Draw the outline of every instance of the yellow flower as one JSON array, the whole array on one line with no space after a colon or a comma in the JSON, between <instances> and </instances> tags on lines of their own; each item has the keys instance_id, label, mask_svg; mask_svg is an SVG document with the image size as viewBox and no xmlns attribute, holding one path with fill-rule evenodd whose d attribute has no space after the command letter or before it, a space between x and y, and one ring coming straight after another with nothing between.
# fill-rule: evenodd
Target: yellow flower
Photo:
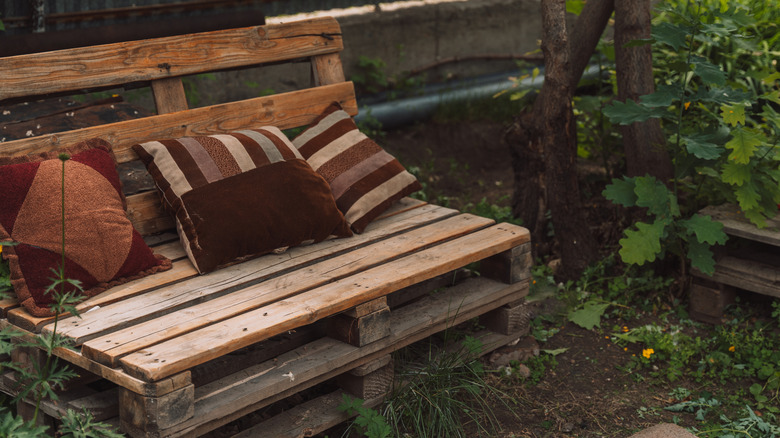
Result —
<instances>
[{"instance_id":1,"label":"yellow flower","mask_svg":"<svg viewBox=\"0 0 780 438\"><path fill-rule=\"evenodd\" d=\"M654 352L654 349L650 348L651 349L643 349L642 354L645 358L649 359Z\"/></svg>"},{"instance_id":2,"label":"yellow flower","mask_svg":"<svg viewBox=\"0 0 780 438\"><path fill-rule=\"evenodd\" d=\"M729 349L730 352L734 352L735 350L735 346L730 346Z\"/></svg>"},{"instance_id":3,"label":"yellow flower","mask_svg":"<svg viewBox=\"0 0 780 438\"><path fill-rule=\"evenodd\" d=\"M629 331L629 328L627 326L623 326L622 329L622 330L624 333Z\"/></svg>"},{"instance_id":4,"label":"yellow flower","mask_svg":"<svg viewBox=\"0 0 780 438\"><path fill-rule=\"evenodd\" d=\"M691 104L691 102L685 102L684 105L684 109L687 110L688 110L688 109Z\"/></svg>"}]
</instances>

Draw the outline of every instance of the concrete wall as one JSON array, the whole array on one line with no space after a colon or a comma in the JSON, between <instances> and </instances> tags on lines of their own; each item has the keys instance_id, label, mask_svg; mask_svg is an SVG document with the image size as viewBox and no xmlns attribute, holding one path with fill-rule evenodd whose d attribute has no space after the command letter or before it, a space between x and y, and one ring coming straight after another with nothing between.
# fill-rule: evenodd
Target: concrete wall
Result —
<instances>
[{"instance_id":1,"label":"concrete wall","mask_svg":"<svg viewBox=\"0 0 780 438\"><path fill-rule=\"evenodd\" d=\"M345 44L341 57L347 79L354 73L360 55L386 62L386 74L390 77L452 57L522 54L536 50L541 33L539 0L420 0L341 10L324 11L318 14L335 16L341 25ZM217 78L196 78L192 81L199 91L198 106L257 96L262 90L269 89L280 92L307 86L310 80L308 67L302 64L291 67L285 66L221 73ZM454 77L467 77L489 73L511 72L516 64L512 61L476 60L447 64L427 72L426 79L430 81ZM305 18L310 15L267 17L268 22L285 22Z\"/></svg>"}]
</instances>

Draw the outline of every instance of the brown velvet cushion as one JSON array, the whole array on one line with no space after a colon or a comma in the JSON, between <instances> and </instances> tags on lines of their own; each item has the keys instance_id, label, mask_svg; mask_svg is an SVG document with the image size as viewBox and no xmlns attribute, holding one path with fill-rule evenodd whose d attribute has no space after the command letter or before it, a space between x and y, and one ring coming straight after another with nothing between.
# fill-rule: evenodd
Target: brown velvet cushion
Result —
<instances>
[{"instance_id":1,"label":"brown velvet cushion","mask_svg":"<svg viewBox=\"0 0 780 438\"><path fill-rule=\"evenodd\" d=\"M394 158L368 137L360 132L351 117L343 110L339 104L334 102L303 132L293 140L294 144L312 167L328 181L339 209L343 212L347 221L356 233L361 233L369 223L378 217L396 201L422 188L418 181Z\"/></svg>"},{"instance_id":2,"label":"brown velvet cushion","mask_svg":"<svg viewBox=\"0 0 780 438\"><path fill-rule=\"evenodd\" d=\"M85 298L101 292L110 287L172 267L170 261L159 255L155 256L125 215L125 200L122 193L114 159L107 142L94 138L63 151L18 157L0 157L0 241L18 241L19 245L6 247L2 254L9 262L13 287L22 305L35 316L50 316L53 297L45 292L56 276L51 270L60 268L62 261L62 162L57 158L60 153L67 153L72 157L65 162L65 275L68 279L80 281ZM65 291L74 291L74 287L69 285Z\"/></svg>"},{"instance_id":3,"label":"brown velvet cushion","mask_svg":"<svg viewBox=\"0 0 780 438\"><path fill-rule=\"evenodd\" d=\"M313 171L286 137L275 126L239 131L228 134L153 141L133 146L154 179L168 208L175 214L182 244L198 272L206 273L235 262L266 253L278 248L297 245L309 241L321 241L332 235L343 237L352 235L332 196L325 180Z\"/></svg>"}]
</instances>

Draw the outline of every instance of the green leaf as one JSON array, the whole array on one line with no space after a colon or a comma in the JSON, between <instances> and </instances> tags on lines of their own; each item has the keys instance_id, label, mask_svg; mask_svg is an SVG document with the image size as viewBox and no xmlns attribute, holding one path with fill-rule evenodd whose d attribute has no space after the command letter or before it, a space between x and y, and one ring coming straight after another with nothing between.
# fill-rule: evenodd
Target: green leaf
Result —
<instances>
[{"instance_id":1,"label":"green leaf","mask_svg":"<svg viewBox=\"0 0 780 438\"><path fill-rule=\"evenodd\" d=\"M601 317L610 305L609 303L599 303L591 301L588 301L579 309L570 313L569 318L570 321L585 329L590 330L596 326L600 326Z\"/></svg>"},{"instance_id":2,"label":"green leaf","mask_svg":"<svg viewBox=\"0 0 780 438\"><path fill-rule=\"evenodd\" d=\"M686 47L687 35L691 33L689 28L684 26L666 22L662 22L655 26L653 26L651 34L656 41L671 46L675 51L679 51L681 47Z\"/></svg>"},{"instance_id":3,"label":"green leaf","mask_svg":"<svg viewBox=\"0 0 780 438\"><path fill-rule=\"evenodd\" d=\"M627 99L626 102L615 101L610 105L604 108L603 113L609 118L610 122L625 125L637 122L642 122L652 118L660 118L667 114L665 108L655 108L645 105L641 105L631 99Z\"/></svg>"},{"instance_id":4,"label":"green leaf","mask_svg":"<svg viewBox=\"0 0 780 438\"><path fill-rule=\"evenodd\" d=\"M725 147L732 150L731 154L729 156L729 160L736 163L745 164L749 163L750 159L753 155L757 147L764 143L764 137L745 129L741 127L738 127L732 131L732 139L725 144Z\"/></svg>"},{"instance_id":5,"label":"green leaf","mask_svg":"<svg viewBox=\"0 0 780 438\"><path fill-rule=\"evenodd\" d=\"M726 74L720 67L711 63L705 58L696 56L692 58L693 71L705 81L705 82L721 86L725 85L726 79Z\"/></svg>"},{"instance_id":6,"label":"green leaf","mask_svg":"<svg viewBox=\"0 0 780 438\"><path fill-rule=\"evenodd\" d=\"M721 146L712 142L714 138L711 134L699 133L687 135L681 136L681 142L685 145L688 152L698 158L706 160L714 160L719 158L725 149Z\"/></svg>"},{"instance_id":7,"label":"green leaf","mask_svg":"<svg viewBox=\"0 0 780 438\"><path fill-rule=\"evenodd\" d=\"M751 179L751 166L744 164L729 162L722 166L721 180L726 183L740 186Z\"/></svg>"},{"instance_id":8,"label":"green leaf","mask_svg":"<svg viewBox=\"0 0 780 438\"><path fill-rule=\"evenodd\" d=\"M651 176L635 177L635 192L637 196L636 205L640 207L647 207L650 214L667 218L679 215L679 208L673 195L665 185Z\"/></svg>"},{"instance_id":9,"label":"green leaf","mask_svg":"<svg viewBox=\"0 0 780 438\"><path fill-rule=\"evenodd\" d=\"M585 2L584 0L569 0L565 2L566 12L579 16L584 6Z\"/></svg>"},{"instance_id":10,"label":"green leaf","mask_svg":"<svg viewBox=\"0 0 780 438\"><path fill-rule=\"evenodd\" d=\"M736 188L735 193L736 197L741 209L745 211L756 209L759 205L760 196L753 181L749 180Z\"/></svg>"},{"instance_id":11,"label":"green leaf","mask_svg":"<svg viewBox=\"0 0 780 438\"><path fill-rule=\"evenodd\" d=\"M637 197L635 191L635 180L631 177L624 177L624 179L613 179L611 184L606 186L602 193L604 197L614 203L627 207L632 207L636 205Z\"/></svg>"},{"instance_id":12,"label":"green leaf","mask_svg":"<svg viewBox=\"0 0 780 438\"><path fill-rule=\"evenodd\" d=\"M726 244L727 236L723 229L723 223L712 220L709 215L704 215L694 214L690 219L680 220L679 223L687 230L689 234L695 235L698 242L702 243L706 243L710 245L719 244Z\"/></svg>"},{"instance_id":13,"label":"green leaf","mask_svg":"<svg viewBox=\"0 0 780 438\"><path fill-rule=\"evenodd\" d=\"M630 264L642 265L646 262L652 262L661 251L661 245L660 241L665 229L665 223L662 221L656 221L651 224L640 222L635 223L637 230L626 229L625 234L627 236L619 241L621 248L619 252L623 261Z\"/></svg>"},{"instance_id":14,"label":"green leaf","mask_svg":"<svg viewBox=\"0 0 780 438\"><path fill-rule=\"evenodd\" d=\"M662 85L653 93L641 96L640 101L645 105L651 107L667 107L672 105L679 97L679 87L672 85Z\"/></svg>"},{"instance_id":15,"label":"green leaf","mask_svg":"<svg viewBox=\"0 0 780 438\"><path fill-rule=\"evenodd\" d=\"M711 88L701 87L690 99L696 101L709 102L719 104L729 104L747 101L751 101L755 98L752 94L746 91L727 87L713 87Z\"/></svg>"},{"instance_id":16,"label":"green leaf","mask_svg":"<svg viewBox=\"0 0 780 438\"><path fill-rule=\"evenodd\" d=\"M569 350L568 346L563 348L555 349L542 349L541 351L545 353L550 355L555 356L562 354Z\"/></svg>"},{"instance_id":17,"label":"green leaf","mask_svg":"<svg viewBox=\"0 0 780 438\"><path fill-rule=\"evenodd\" d=\"M720 109L721 109L721 114L723 122L732 126L736 126L740 124L745 125L745 104L734 104L732 105L722 105Z\"/></svg>"},{"instance_id":18,"label":"green leaf","mask_svg":"<svg viewBox=\"0 0 780 438\"><path fill-rule=\"evenodd\" d=\"M698 269L704 273L711 276L715 270L715 261L709 244L698 242L700 241L692 240L687 243L689 243L687 257L691 262L691 266Z\"/></svg>"}]
</instances>

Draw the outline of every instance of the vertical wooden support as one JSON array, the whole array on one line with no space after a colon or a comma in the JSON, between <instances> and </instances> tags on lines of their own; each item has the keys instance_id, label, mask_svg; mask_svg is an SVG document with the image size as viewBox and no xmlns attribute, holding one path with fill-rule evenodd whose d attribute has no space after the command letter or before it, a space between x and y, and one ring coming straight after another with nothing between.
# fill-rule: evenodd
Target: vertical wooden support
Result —
<instances>
[{"instance_id":1,"label":"vertical wooden support","mask_svg":"<svg viewBox=\"0 0 780 438\"><path fill-rule=\"evenodd\" d=\"M389 323L390 311L387 305L386 296L381 298L365 303L329 319L328 330L328 336L358 347L366 345L389 335Z\"/></svg>"},{"instance_id":2,"label":"vertical wooden support","mask_svg":"<svg viewBox=\"0 0 780 438\"><path fill-rule=\"evenodd\" d=\"M361 366L357 367L352 370L337 377L336 382L343 390L365 401L369 401L386 395L392 387L394 376L394 370L392 357L388 354Z\"/></svg>"},{"instance_id":3,"label":"vertical wooden support","mask_svg":"<svg viewBox=\"0 0 780 438\"><path fill-rule=\"evenodd\" d=\"M313 82L315 86L327 85L344 82L345 78L339 53L329 53L331 54L320 55L312 57L312 74Z\"/></svg>"},{"instance_id":4,"label":"vertical wooden support","mask_svg":"<svg viewBox=\"0 0 780 438\"><path fill-rule=\"evenodd\" d=\"M529 331L532 314L531 307L527 305L524 298L521 299L495 309L480 316L480 324L493 332L504 335L521 335L525 334Z\"/></svg>"},{"instance_id":5,"label":"vertical wooden support","mask_svg":"<svg viewBox=\"0 0 780 438\"><path fill-rule=\"evenodd\" d=\"M530 270L532 263L531 247L530 242L515 247L507 251L497 254L482 261L480 267L480 272L482 276L488 277L505 283L512 284L530 278Z\"/></svg>"},{"instance_id":6,"label":"vertical wooden support","mask_svg":"<svg viewBox=\"0 0 780 438\"><path fill-rule=\"evenodd\" d=\"M689 313L692 318L704 322L715 324L720 324L723 316L725 308L735 302L736 292L734 287L727 285L718 283L702 278L694 277L690 290Z\"/></svg>"},{"instance_id":7,"label":"vertical wooden support","mask_svg":"<svg viewBox=\"0 0 780 438\"><path fill-rule=\"evenodd\" d=\"M158 114L165 114L188 109L186 97L181 79L177 77L173 77L150 81L155 103Z\"/></svg>"},{"instance_id":8,"label":"vertical wooden support","mask_svg":"<svg viewBox=\"0 0 780 438\"><path fill-rule=\"evenodd\" d=\"M119 388L120 421L123 428L133 436L157 436L161 430L167 429L193 417L195 400L194 385L191 384L159 397L144 396L130 391L124 388Z\"/></svg>"}]
</instances>

